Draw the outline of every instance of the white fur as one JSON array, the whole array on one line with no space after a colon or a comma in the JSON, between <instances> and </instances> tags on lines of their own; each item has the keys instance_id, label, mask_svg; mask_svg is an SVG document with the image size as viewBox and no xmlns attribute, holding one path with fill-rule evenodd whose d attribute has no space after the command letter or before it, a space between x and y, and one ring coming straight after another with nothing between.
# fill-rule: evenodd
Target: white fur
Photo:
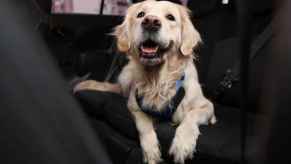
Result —
<instances>
[{"instance_id":1,"label":"white fur","mask_svg":"<svg viewBox=\"0 0 291 164\"><path fill-rule=\"evenodd\" d=\"M125 52L128 56L129 62L123 69L119 77L119 87L110 86L109 84L103 85L94 82L80 84L77 88L86 89L92 89L94 85L96 90L100 90L96 85L106 88L101 91L109 91L118 92L128 97L128 107L134 118L140 137L140 142L143 152L144 160L150 164L158 164L161 160L161 156L158 139L154 127L154 118L142 112L137 104L135 96L136 89L138 89L139 94L144 96L143 106L155 106L157 110L162 110L165 103L169 100L176 94L175 81L179 79L185 73L185 77L183 85L185 90L185 95L173 116L172 120L175 124L179 124L169 152L169 154L174 156L175 163L183 163L188 158L192 158L196 147L196 142L199 135L199 125L211 123L214 124L216 120L212 103L204 97L199 83L196 69L193 63L193 50L201 40L200 35L190 21L187 9L182 6L165 1L159 1L150 0L132 5L128 10L127 14L123 23L117 27L114 34L116 35L119 50ZM141 11L145 11L147 14L155 16L161 21L162 27L158 33L153 39L163 45L169 45L172 41L174 46L163 55L163 65L152 73L146 71L139 60L138 45L147 38L154 37L142 32L141 25L142 19L135 16ZM166 17L170 13L177 19L174 21L169 21Z\"/></svg>"}]
</instances>

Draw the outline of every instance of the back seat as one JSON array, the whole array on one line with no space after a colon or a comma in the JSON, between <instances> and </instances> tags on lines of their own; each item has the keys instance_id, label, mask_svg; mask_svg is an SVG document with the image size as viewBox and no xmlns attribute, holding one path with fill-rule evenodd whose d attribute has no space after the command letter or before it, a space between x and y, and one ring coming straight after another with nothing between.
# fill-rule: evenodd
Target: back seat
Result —
<instances>
[{"instance_id":1,"label":"back seat","mask_svg":"<svg viewBox=\"0 0 291 164\"><path fill-rule=\"evenodd\" d=\"M189 7L193 12L193 22L203 38L203 43L198 51L199 57L196 63L201 83L204 93L212 100L211 93L216 87L228 67L232 67L233 63L238 57L236 53L223 53L230 52L226 49L235 47L234 42L229 42L229 39L237 38L237 18L236 1L230 0L228 4L222 4L220 0L197 0L193 1L189 1ZM212 127L202 127L201 131L202 135L199 139L195 158L189 163L210 163L218 160L229 163L239 163L241 152L240 153L242 141L240 132L240 110L239 85L236 85L225 93L223 100L214 102L215 104L218 123ZM261 83L264 78L264 59L268 54L270 46L267 44L259 53L255 59L251 62L250 75L250 104L252 108L248 114L247 119L248 128L247 133L247 156L250 161L257 155L256 133L255 122L259 120L264 119L263 115L258 114L256 107L260 93L261 87ZM137 163L141 157L141 150L137 143L122 136L108 125L98 120L93 120L93 125L98 131L102 131L102 137L106 143L111 143L107 147L113 159L117 161L122 159L124 163ZM252 38L254 38L271 22L272 10L269 1L260 0L254 2L250 10L254 18L252 22ZM95 66L84 68L88 72L95 72L95 77L102 79L104 76L104 66L108 67L109 60L102 54L96 54L90 59L90 53L86 52L85 56L92 61L97 61L107 63L107 65L102 64ZM75 23L76 19L68 18L71 16L55 16L55 18L60 17L64 17L58 20L58 27L65 27L71 29L79 30L80 26ZM86 38L84 35L84 39L76 42L80 47L73 46L73 49L77 49L84 53L80 48L83 43L95 41L92 37ZM173 131L169 129L160 132L159 136L173 136ZM93 15L89 21L84 23L92 28ZM63 23L62 20L67 20L67 23ZM81 33L85 35L89 33ZM112 28L115 25L111 24ZM97 70L103 70L98 72Z\"/></svg>"},{"instance_id":2,"label":"back seat","mask_svg":"<svg viewBox=\"0 0 291 164\"><path fill-rule=\"evenodd\" d=\"M189 6L194 13L193 21L202 36L203 42L200 49L196 63L198 70L200 81L206 95L211 99L213 99L213 93L225 74L228 68L232 68L236 61L239 60L238 52L238 31L236 1L234 0L230 0L228 4L222 4L222 1L218 0L214 1L210 0L212 3L205 1L190 1ZM259 94L262 88L260 86L264 78L265 60L268 54L270 46L270 40L257 54L250 64L250 104L255 109L250 109L249 112L258 112L256 110ZM262 1L259 4L258 1L252 1L250 12L252 16L252 21L250 22L251 34L251 38L250 42L254 41L256 37L262 33L267 26L271 23L272 17L272 6L271 1ZM230 89L225 92L222 98L220 98L222 104L232 107L238 108L240 105L240 99L239 94L240 83L237 83ZM198 6L199 2L203 4L203 3L208 4L207 8L202 8ZM199 13L195 14L196 9Z\"/></svg>"}]
</instances>

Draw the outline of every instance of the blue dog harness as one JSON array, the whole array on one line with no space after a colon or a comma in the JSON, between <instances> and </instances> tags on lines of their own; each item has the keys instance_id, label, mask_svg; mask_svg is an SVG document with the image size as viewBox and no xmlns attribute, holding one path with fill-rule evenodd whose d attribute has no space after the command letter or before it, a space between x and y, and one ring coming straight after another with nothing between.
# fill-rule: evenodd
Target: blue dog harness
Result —
<instances>
[{"instance_id":1,"label":"blue dog harness","mask_svg":"<svg viewBox=\"0 0 291 164\"><path fill-rule=\"evenodd\" d=\"M141 104L143 104L143 96L138 96L138 91L137 89L135 95L137 102L137 103L141 110L145 113L155 118L157 118L162 121L171 121L172 117L180 103L184 97L185 95L185 90L183 86L183 82L185 78L185 75L183 75L180 79L176 81L176 92L175 96L173 96L171 100L167 102L167 105L165 105L164 109L158 110L154 107L145 107Z\"/></svg>"}]
</instances>

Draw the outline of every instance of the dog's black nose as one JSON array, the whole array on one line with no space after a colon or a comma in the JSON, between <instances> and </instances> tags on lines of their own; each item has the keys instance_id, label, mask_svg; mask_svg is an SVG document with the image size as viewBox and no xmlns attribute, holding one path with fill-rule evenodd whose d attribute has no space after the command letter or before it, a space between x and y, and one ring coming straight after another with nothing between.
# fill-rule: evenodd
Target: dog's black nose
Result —
<instances>
[{"instance_id":1,"label":"dog's black nose","mask_svg":"<svg viewBox=\"0 0 291 164\"><path fill-rule=\"evenodd\" d=\"M161 22L157 16L155 16L149 15L145 17L142 22L142 27L146 30L154 32L158 31L161 27Z\"/></svg>"}]
</instances>

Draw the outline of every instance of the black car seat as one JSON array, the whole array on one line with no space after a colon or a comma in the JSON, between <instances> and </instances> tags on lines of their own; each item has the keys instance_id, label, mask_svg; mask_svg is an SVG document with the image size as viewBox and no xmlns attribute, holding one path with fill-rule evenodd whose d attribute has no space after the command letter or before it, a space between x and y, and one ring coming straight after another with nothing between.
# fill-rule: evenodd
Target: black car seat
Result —
<instances>
[{"instance_id":1,"label":"black car seat","mask_svg":"<svg viewBox=\"0 0 291 164\"><path fill-rule=\"evenodd\" d=\"M200 48L198 61L196 61L201 83L205 94L215 102L217 116L219 120L215 126L211 127L202 127L202 135L199 139L197 148L197 152L192 162L208 163L219 160L230 163L238 163L241 155L241 145L243 141L241 139L240 111L239 106L240 102L239 83L234 85L223 93L218 101L213 94L213 93L224 76L228 68L232 68L238 57L236 41L238 36L237 29L237 14L236 1L231 1L227 4L223 4L218 0L198 0L196 1L189 1L189 7L194 13L193 21L202 36L204 43ZM266 44L251 62L250 75L250 104L252 107L249 111L247 118L248 129L247 134L247 153L248 159L254 158L257 154L257 145L252 142L256 142L255 123L258 119L263 119L263 115L258 115L257 110L255 112L258 95L262 89L260 84L263 80L264 60L268 54L270 45ZM107 145L108 150L117 163L135 163L141 160L141 151L138 143L123 136L115 130L109 125L99 120L92 119L92 122L97 131L102 131L102 137ZM253 17L252 38L256 38L268 25L271 21L272 8L270 3L264 2L257 3L257 1L253 3L251 11ZM74 22L76 15L72 19L72 16L57 16L53 17L58 20L58 24L67 27L79 28ZM160 131L160 136L173 136L173 132L170 128L169 130ZM88 68L87 71L93 71L104 69L104 64L97 67ZM96 73L97 79L104 76L103 72ZM106 63L109 61L101 58L98 62ZM83 24L90 26L90 21ZM68 19L72 22L67 24L62 22L69 22ZM87 41L93 41L84 39L82 42ZM91 16L92 20L97 17ZM89 110L89 107L84 110Z\"/></svg>"},{"instance_id":2,"label":"black car seat","mask_svg":"<svg viewBox=\"0 0 291 164\"><path fill-rule=\"evenodd\" d=\"M204 43L200 49L199 56L197 63L200 79L206 95L215 102L217 116L219 120L217 124L212 127L202 127L202 137L198 139L197 153L192 162L209 163L218 160L229 163L239 163L241 156L241 148L242 142L246 142L247 146L246 155L249 162L258 155L258 145L254 143L257 141L255 122L264 119L264 116L255 112L257 102L259 102L257 98L262 88L260 88L263 78L265 59L269 52L270 44L270 39L262 48L251 62L250 75L250 103L251 107L247 116L247 140L243 141L241 137L241 119L240 102L239 83L235 84L232 88L228 89L218 101L213 96L212 92L215 91L218 85L224 76L228 68L232 68L235 63L239 58L238 54L238 31L236 2L231 0L229 4L222 4L221 1L190 1L189 6L194 12L194 23L202 35ZM253 41L258 36L267 28L271 21L272 8L270 3L263 3L270 5L261 7L259 2L252 10L253 24L251 37ZM131 147L130 156L127 160L136 162L140 157L140 148L138 147ZM158 136L173 136L173 131L169 129L168 130L158 131ZM106 139L116 143L121 141L112 136L110 132ZM106 128L107 124L102 125ZM201 8L195 8L201 6Z\"/></svg>"}]
</instances>

